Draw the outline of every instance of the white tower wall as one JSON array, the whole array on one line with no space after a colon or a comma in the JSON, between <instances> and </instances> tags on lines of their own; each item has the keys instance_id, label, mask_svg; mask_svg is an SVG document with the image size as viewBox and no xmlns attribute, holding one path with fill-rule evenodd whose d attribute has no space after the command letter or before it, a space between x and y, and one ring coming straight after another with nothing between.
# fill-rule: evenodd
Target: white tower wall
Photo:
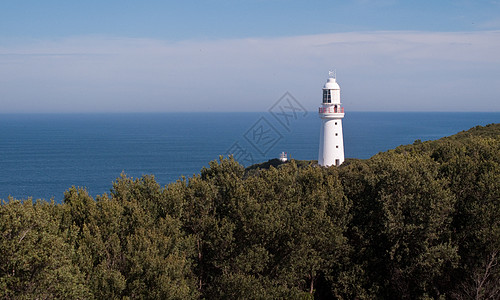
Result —
<instances>
[{"instance_id":1,"label":"white tower wall","mask_svg":"<svg viewBox=\"0 0 500 300\"><path fill-rule=\"evenodd\" d=\"M322 104L319 109L319 115L322 120L320 135L320 142L319 149L318 164L322 166L330 166L334 165L338 166L344 162L344 148L343 137L342 120L344 116L344 110L341 106L340 97L340 88L335 78L329 78L323 89L323 99Z\"/></svg>"},{"instance_id":2,"label":"white tower wall","mask_svg":"<svg viewBox=\"0 0 500 300\"><path fill-rule=\"evenodd\" d=\"M339 104L339 105L341 104L340 99L340 90L331 90L332 97L331 95L332 100L332 104Z\"/></svg>"},{"instance_id":3,"label":"white tower wall","mask_svg":"<svg viewBox=\"0 0 500 300\"><path fill-rule=\"evenodd\" d=\"M319 156L318 161L319 165L324 166L339 165L344 162L344 145L343 140L342 119L322 119L320 142Z\"/></svg>"}]
</instances>

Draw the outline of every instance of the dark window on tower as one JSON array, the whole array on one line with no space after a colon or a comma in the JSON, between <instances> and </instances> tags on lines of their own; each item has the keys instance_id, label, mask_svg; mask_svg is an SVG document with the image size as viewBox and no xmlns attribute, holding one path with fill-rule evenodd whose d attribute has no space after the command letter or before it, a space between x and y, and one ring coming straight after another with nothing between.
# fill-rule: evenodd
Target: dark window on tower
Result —
<instances>
[{"instance_id":1,"label":"dark window on tower","mask_svg":"<svg viewBox=\"0 0 500 300\"><path fill-rule=\"evenodd\" d=\"M323 90L323 103L331 103L331 90Z\"/></svg>"}]
</instances>

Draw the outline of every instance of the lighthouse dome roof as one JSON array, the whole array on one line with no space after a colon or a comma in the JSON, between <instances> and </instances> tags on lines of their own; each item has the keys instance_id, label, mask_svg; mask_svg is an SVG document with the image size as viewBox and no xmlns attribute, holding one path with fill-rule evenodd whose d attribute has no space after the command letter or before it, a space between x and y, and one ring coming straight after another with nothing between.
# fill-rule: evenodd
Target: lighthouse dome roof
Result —
<instances>
[{"instance_id":1,"label":"lighthouse dome roof","mask_svg":"<svg viewBox=\"0 0 500 300\"><path fill-rule=\"evenodd\" d=\"M328 78L328 80L325 84L323 88L324 89L336 89L340 90L340 87L336 81L336 79L334 78Z\"/></svg>"}]
</instances>

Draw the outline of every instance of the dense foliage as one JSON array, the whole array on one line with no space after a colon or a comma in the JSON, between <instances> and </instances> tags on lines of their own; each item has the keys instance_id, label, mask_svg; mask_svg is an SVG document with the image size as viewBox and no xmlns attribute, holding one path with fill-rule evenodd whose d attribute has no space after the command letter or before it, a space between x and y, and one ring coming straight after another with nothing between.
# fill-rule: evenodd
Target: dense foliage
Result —
<instances>
[{"instance_id":1,"label":"dense foliage","mask_svg":"<svg viewBox=\"0 0 500 300\"><path fill-rule=\"evenodd\" d=\"M500 299L500 124L472 129L447 138L399 147L366 160L348 160L341 167L321 168L311 164L290 162L266 169L253 168L246 170L231 158L214 161L198 175L161 187L151 175L134 180L123 175L114 183L110 193L93 199L84 189L71 187L65 194L63 204L9 199L0 206L0 299L7 299L283 299Z\"/></svg>"}]
</instances>

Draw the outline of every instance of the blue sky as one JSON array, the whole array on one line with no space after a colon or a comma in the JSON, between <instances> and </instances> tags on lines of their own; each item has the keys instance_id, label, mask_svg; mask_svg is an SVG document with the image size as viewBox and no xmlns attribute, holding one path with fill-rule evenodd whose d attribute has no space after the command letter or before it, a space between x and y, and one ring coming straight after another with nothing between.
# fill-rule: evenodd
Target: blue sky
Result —
<instances>
[{"instance_id":1,"label":"blue sky","mask_svg":"<svg viewBox=\"0 0 500 300\"><path fill-rule=\"evenodd\" d=\"M321 100L321 90L330 69L336 69L346 110L369 111L500 111L500 1L477 0L473 1L394 1L390 0L326 1L237 0L229 1L43 1L1 0L0 5L0 104L2 112L138 112L181 111L265 111L285 92L290 92L308 109L315 111Z\"/></svg>"}]
</instances>

